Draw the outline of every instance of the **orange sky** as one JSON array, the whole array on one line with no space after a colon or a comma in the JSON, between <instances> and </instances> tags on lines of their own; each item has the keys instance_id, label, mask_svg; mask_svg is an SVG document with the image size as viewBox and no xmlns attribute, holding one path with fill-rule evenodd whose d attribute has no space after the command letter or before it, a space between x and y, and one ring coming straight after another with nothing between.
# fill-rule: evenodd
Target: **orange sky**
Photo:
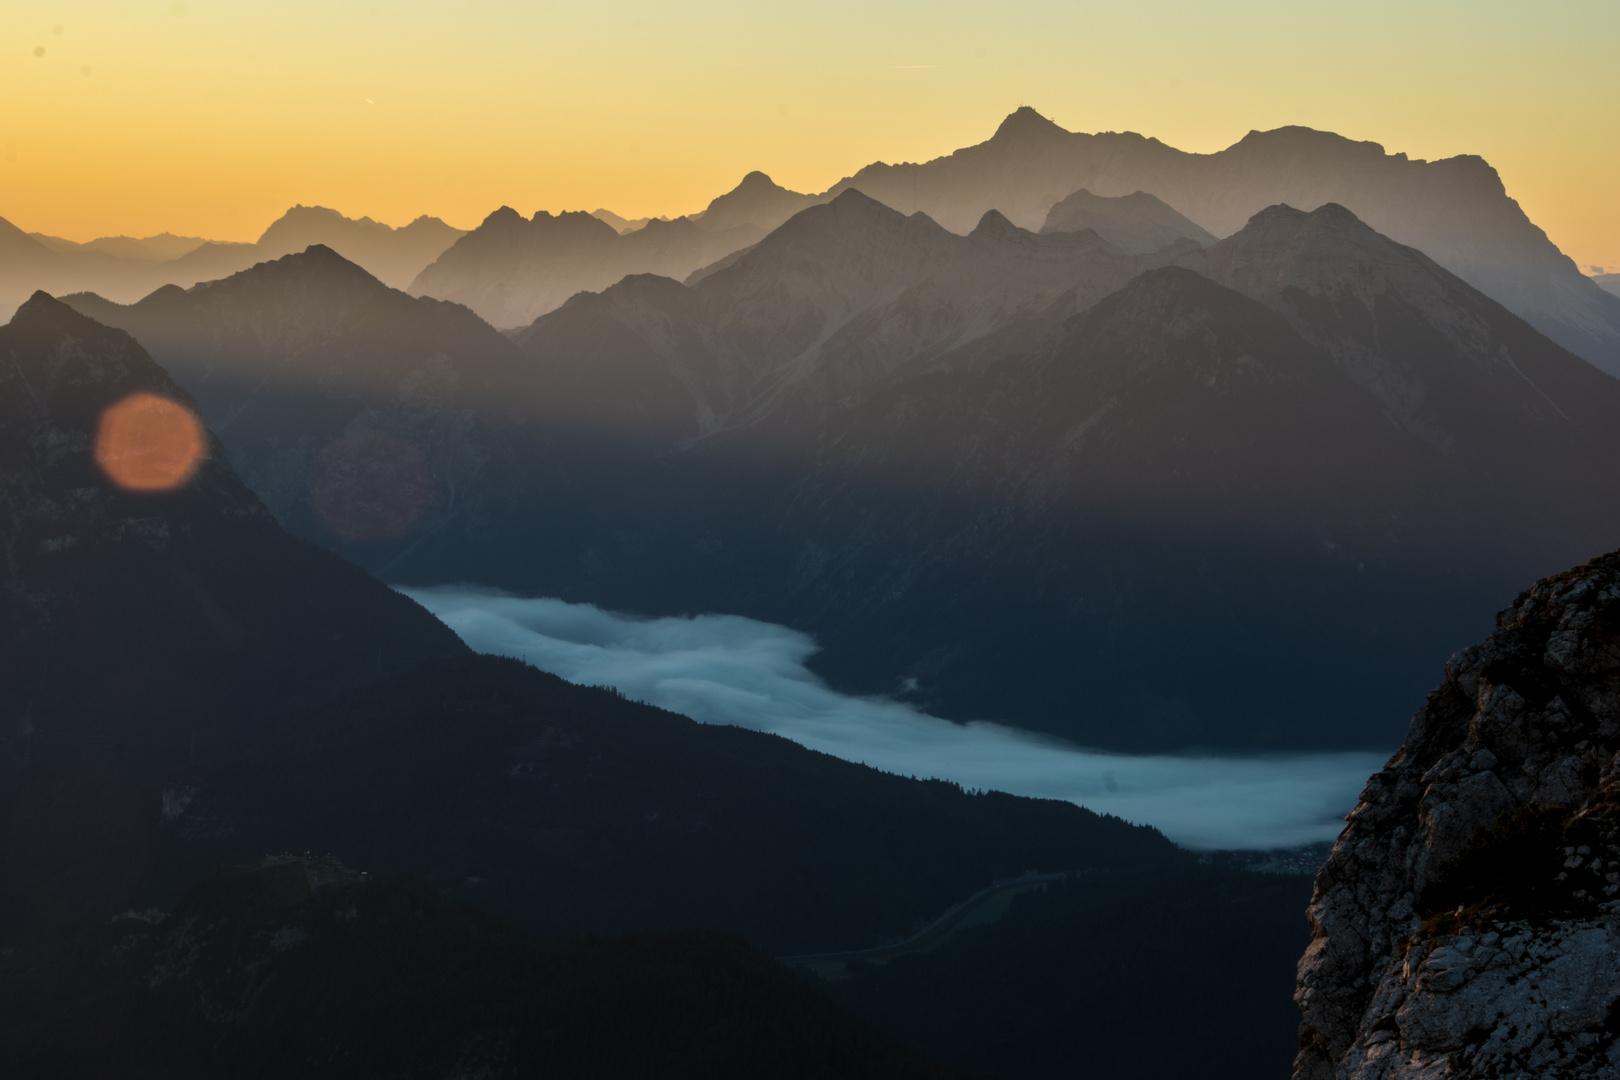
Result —
<instances>
[{"instance_id":1,"label":"orange sky","mask_svg":"<svg viewBox=\"0 0 1620 1080\"><path fill-rule=\"evenodd\" d=\"M1620 3L1610 0L1363 3L1049 0L760 3L756 0L458 2L7 0L0 20L0 215L25 229L76 238L169 231L221 239L250 240L292 203L315 203L397 224L427 212L467 228L503 202L522 211L609 208L628 216L695 211L754 167L799 190L820 190L872 160L923 160L984 139L1013 107L1028 103L1071 130L1138 130L1190 151L1215 151L1253 129L1305 123L1426 159L1475 152L1492 161L1531 217L1577 262L1620 268Z\"/></svg>"}]
</instances>

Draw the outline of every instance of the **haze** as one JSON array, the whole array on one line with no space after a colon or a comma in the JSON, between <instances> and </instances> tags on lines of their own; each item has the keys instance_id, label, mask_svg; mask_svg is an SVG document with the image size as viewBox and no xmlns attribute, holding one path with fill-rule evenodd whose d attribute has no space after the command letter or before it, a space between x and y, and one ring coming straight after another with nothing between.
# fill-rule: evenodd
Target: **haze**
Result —
<instances>
[{"instance_id":1,"label":"haze","mask_svg":"<svg viewBox=\"0 0 1620 1080\"><path fill-rule=\"evenodd\" d=\"M613 5L368 3L20 2L0 11L0 179L8 218L25 229L73 238L164 232L250 241L289 204L316 203L400 225L426 212L467 228L503 202L524 211L608 208L631 217L694 211L756 167L793 189L819 191L871 160L924 160L976 141L1016 104L1033 104L1071 131L1136 130L1187 150L1214 152L1254 129L1300 124L1381 142L1391 151L1430 159L1471 152L1488 158L1528 213L1582 267L1619 265L1620 88L1611 65L1620 7L1606 0L1358 5L1050 3L753 5L717 0L671 8L639 0Z\"/></svg>"}]
</instances>

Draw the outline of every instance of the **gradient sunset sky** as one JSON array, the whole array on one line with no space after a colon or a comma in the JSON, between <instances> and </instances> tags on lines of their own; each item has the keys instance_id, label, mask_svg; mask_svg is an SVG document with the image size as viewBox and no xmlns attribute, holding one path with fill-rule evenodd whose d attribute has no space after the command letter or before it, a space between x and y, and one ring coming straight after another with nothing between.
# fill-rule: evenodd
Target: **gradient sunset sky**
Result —
<instances>
[{"instance_id":1,"label":"gradient sunset sky","mask_svg":"<svg viewBox=\"0 0 1620 1080\"><path fill-rule=\"evenodd\" d=\"M1527 212L1583 268L1620 265L1620 0L1364 0L1360 3L1030 0L826 0L813 4L729 0L565 2L346 0L9 0L0 7L0 216L23 228L72 238L164 232L249 241L292 203L318 204L398 225L426 212L468 229L501 203L523 211L608 208L628 216L696 211L755 167L794 189L819 191L871 161L925 160L986 139L1007 112L1027 103L1072 131L1135 130L1189 151L1217 151L1252 130L1302 123L1429 159L1474 152L1491 161Z\"/></svg>"}]
</instances>

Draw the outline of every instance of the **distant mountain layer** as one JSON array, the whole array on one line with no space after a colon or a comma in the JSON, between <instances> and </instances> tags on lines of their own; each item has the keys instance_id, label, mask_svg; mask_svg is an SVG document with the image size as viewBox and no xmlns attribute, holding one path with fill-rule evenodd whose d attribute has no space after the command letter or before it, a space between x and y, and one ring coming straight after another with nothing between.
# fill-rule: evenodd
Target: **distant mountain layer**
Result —
<instances>
[{"instance_id":1,"label":"distant mountain layer","mask_svg":"<svg viewBox=\"0 0 1620 1080\"><path fill-rule=\"evenodd\" d=\"M1603 290L1620 297L1620 274L1604 274L1595 276L1593 279Z\"/></svg>"},{"instance_id":2,"label":"distant mountain layer","mask_svg":"<svg viewBox=\"0 0 1620 1080\"><path fill-rule=\"evenodd\" d=\"M98 251L121 258L155 262L173 260L209 242L203 238L176 236L166 232L158 235L141 238L124 236L104 237L81 243L39 233L28 234L52 250L64 252L85 251Z\"/></svg>"},{"instance_id":3,"label":"distant mountain layer","mask_svg":"<svg viewBox=\"0 0 1620 1080\"><path fill-rule=\"evenodd\" d=\"M630 275L654 274L679 280L736 255L803 208L825 199L784 190L761 172L751 172L733 190L712 200L704 212L690 217L630 221L602 209L589 214L566 212L557 216L542 211L529 220L503 206L411 282L410 292L465 304L494 325L505 328L523 326L581 292L600 291Z\"/></svg>"},{"instance_id":4,"label":"distant mountain layer","mask_svg":"<svg viewBox=\"0 0 1620 1080\"><path fill-rule=\"evenodd\" d=\"M640 229L623 234L595 215L569 211L557 216L541 211L529 220L504 206L448 249L410 283L410 292L465 304L495 326L516 328L557 307L577 292L602 290L630 274L659 274L677 279L759 239L765 230L745 223L715 233L684 217L672 221L652 220Z\"/></svg>"},{"instance_id":5,"label":"distant mountain layer","mask_svg":"<svg viewBox=\"0 0 1620 1080\"><path fill-rule=\"evenodd\" d=\"M1129 254L1144 254L1158 251L1182 239L1190 239L1205 247L1216 242L1214 236L1155 197L1140 191L1125 196L1103 197L1081 189L1054 205L1047 215L1040 232L1074 232L1090 229Z\"/></svg>"},{"instance_id":6,"label":"distant mountain layer","mask_svg":"<svg viewBox=\"0 0 1620 1080\"><path fill-rule=\"evenodd\" d=\"M60 295L90 291L119 302L132 302L167 284L187 288L199 282L220 278L318 243L332 248L386 282L402 288L463 233L434 218L422 217L397 230L364 217L355 221L327 208L296 206L271 225L255 244L223 243L162 235L141 240L106 238L81 245L51 237L30 236L0 218L0 306L7 314L37 289Z\"/></svg>"},{"instance_id":7,"label":"distant mountain layer","mask_svg":"<svg viewBox=\"0 0 1620 1080\"><path fill-rule=\"evenodd\" d=\"M990 140L923 164L872 164L834 186L829 193L854 188L902 212L924 211L951 231L967 232L985 211L995 208L1024 229L1038 229L1053 206L1081 187L1103 197L1148 191L1217 236L1229 235L1265 206L1282 203L1311 211L1330 201L1345 206L1377 231L1417 249L1524 318L1554 340L1613 374L1620 374L1620 299L1604 293L1559 251L1506 193L1496 171L1475 155L1430 162L1385 153L1381 146L1296 126L1254 133L1214 155L1190 154L1134 133L1070 133L1026 107L1009 116Z\"/></svg>"}]
</instances>

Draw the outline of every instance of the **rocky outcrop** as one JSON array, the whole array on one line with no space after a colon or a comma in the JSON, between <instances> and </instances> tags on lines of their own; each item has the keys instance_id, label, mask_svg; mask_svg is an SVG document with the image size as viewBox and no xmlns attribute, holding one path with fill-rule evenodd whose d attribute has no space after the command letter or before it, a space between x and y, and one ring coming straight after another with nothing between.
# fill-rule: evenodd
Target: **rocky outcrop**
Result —
<instances>
[{"instance_id":1,"label":"rocky outcrop","mask_svg":"<svg viewBox=\"0 0 1620 1080\"><path fill-rule=\"evenodd\" d=\"M1303 1013L1296 1080L1402 1080L1419 1077L1566 1078L1614 1076L1620 1063L1620 551L1534 585L1501 614L1489 639L1452 657L1444 681L1414 718L1406 742L1381 772L1371 778L1317 883L1309 914L1315 935L1300 965L1296 999Z\"/></svg>"}]
</instances>

